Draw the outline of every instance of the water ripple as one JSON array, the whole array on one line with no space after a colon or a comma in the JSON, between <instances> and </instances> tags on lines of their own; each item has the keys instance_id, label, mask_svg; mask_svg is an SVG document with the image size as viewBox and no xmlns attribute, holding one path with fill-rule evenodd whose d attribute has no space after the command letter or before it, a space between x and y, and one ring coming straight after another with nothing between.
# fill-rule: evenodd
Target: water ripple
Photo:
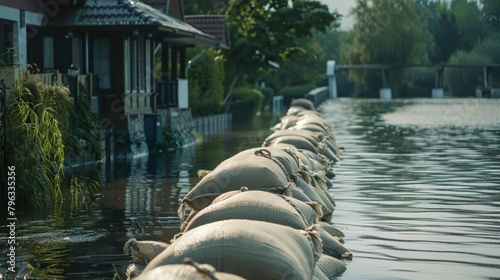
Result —
<instances>
[{"instance_id":1,"label":"water ripple","mask_svg":"<svg viewBox=\"0 0 500 280\"><path fill-rule=\"evenodd\" d=\"M499 116L500 100L453 99L449 100L395 100L391 101L340 99L324 104L321 109L334 129L337 140L346 150L336 170L337 177L333 180L337 206L333 221L346 232L346 244L353 252L355 257L340 279L493 279L500 275L500 190L500 121Z\"/></svg>"}]
</instances>

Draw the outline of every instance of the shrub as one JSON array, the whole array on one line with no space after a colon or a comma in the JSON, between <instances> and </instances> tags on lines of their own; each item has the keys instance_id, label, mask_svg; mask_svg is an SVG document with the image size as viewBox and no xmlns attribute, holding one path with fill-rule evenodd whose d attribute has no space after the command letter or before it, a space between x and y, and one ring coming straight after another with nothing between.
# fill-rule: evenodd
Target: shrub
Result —
<instances>
[{"instance_id":1,"label":"shrub","mask_svg":"<svg viewBox=\"0 0 500 280\"><path fill-rule=\"evenodd\" d=\"M261 91L255 88L243 87L233 88L231 95L232 99L230 103L230 109L232 113L234 121L247 121L252 120L257 113L261 107L264 97Z\"/></svg>"},{"instance_id":2,"label":"shrub","mask_svg":"<svg viewBox=\"0 0 500 280\"><path fill-rule=\"evenodd\" d=\"M6 132L8 137L7 150L7 165L15 167L16 177L16 209L37 208L42 208L50 201L56 207L62 200L61 183L63 175L64 164L64 146L60 127L61 123L57 119L57 110L48 105L52 105L50 93L59 90L31 80L26 81L16 81L16 89L7 106L7 128ZM2 187L2 198L6 194ZM8 170L4 165L1 170Z\"/></svg>"},{"instance_id":3,"label":"shrub","mask_svg":"<svg viewBox=\"0 0 500 280\"><path fill-rule=\"evenodd\" d=\"M215 114L220 112L222 108L222 102L224 94L224 81L225 77L224 70L224 65L222 61L217 59L213 52L209 51L206 53L190 65L192 65L188 73L189 85L189 97L190 107L194 116L199 116ZM194 57L202 51L199 47L188 51L188 57Z\"/></svg>"},{"instance_id":4,"label":"shrub","mask_svg":"<svg viewBox=\"0 0 500 280\"><path fill-rule=\"evenodd\" d=\"M456 96L475 96L475 89L482 86L483 74L482 68L450 68L445 70L444 75L444 83L452 92ZM476 52L469 52L458 51L449 59L449 64L488 64L492 63L491 58Z\"/></svg>"},{"instance_id":5,"label":"shrub","mask_svg":"<svg viewBox=\"0 0 500 280\"><path fill-rule=\"evenodd\" d=\"M500 63L500 52L497 50L500 50L500 33L494 33L482 41L476 44L473 49L473 52L487 56L491 58L494 63Z\"/></svg>"},{"instance_id":6,"label":"shrub","mask_svg":"<svg viewBox=\"0 0 500 280\"><path fill-rule=\"evenodd\" d=\"M293 99L304 98L307 93L312 90L316 88L316 84L303 84L305 85L300 85L287 87L282 89L279 93L279 95L283 95L284 99L284 105L285 107L289 107Z\"/></svg>"}]
</instances>

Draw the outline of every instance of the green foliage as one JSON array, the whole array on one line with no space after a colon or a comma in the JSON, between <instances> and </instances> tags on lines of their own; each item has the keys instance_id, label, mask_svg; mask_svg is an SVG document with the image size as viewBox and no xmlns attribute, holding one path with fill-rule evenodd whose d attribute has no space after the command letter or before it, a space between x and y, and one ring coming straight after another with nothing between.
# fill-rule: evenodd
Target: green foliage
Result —
<instances>
[{"instance_id":1,"label":"green foliage","mask_svg":"<svg viewBox=\"0 0 500 280\"><path fill-rule=\"evenodd\" d=\"M441 11L436 29L433 33L434 37L434 40L437 50L436 54L433 61L442 63L448 60L452 54L460 48L462 44L462 40L463 34L458 28L455 15L445 11Z\"/></svg>"},{"instance_id":2,"label":"green foliage","mask_svg":"<svg viewBox=\"0 0 500 280\"><path fill-rule=\"evenodd\" d=\"M500 32L498 33L493 33L488 37L482 41L478 42L473 48L473 52L478 53L491 58L493 63L500 63Z\"/></svg>"},{"instance_id":3,"label":"green foliage","mask_svg":"<svg viewBox=\"0 0 500 280\"><path fill-rule=\"evenodd\" d=\"M371 1L365 0L358 0L353 12L357 21L354 27L354 43L342 54L345 61L352 64L395 63L419 63L427 61L427 47L432 38L428 31L421 28L420 19L416 11L414 1L406 0L402 1L390 0ZM370 70L350 71L349 78L356 83L367 88L380 88L374 86L374 81L381 79L378 73ZM398 90L407 81L407 71L391 71L388 76L388 82L396 95Z\"/></svg>"},{"instance_id":4,"label":"green foliage","mask_svg":"<svg viewBox=\"0 0 500 280\"><path fill-rule=\"evenodd\" d=\"M339 15L328 12L327 6L317 1L259 0L242 1L238 0L230 0L226 14L228 19L229 33L231 37L231 49L225 52L225 56L232 65L237 69L236 74L245 73L254 73L260 68L269 69L269 61L281 63L288 59L307 56L307 52L296 40L302 38L311 38L314 30L326 31Z\"/></svg>"},{"instance_id":5,"label":"green foliage","mask_svg":"<svg viewBox=\"0 0 500 280\"><path fill-rule=\"evenodd\" d=\"M482 86L483 76L483 72L482 68L449 68L444 73L444 78L445 84L452 92L456 96L475 96L475 89ZM491 58L480 53L474 52L468 52L459 51L450 58L449 63L452 64L487 64L492 63Z\"/></svg>"},{"instance_id":6,"label":"green foliage","mask_svg":"<svg viewBox=\"0 0 500 280\"><path fill-rule=\"evenodd\" d=\"M52 102L54 97L53 93L60 90L39 83L35 83L31 80L15 82L16 89L8 103L7 114L7 129L8 143L7 148L8 164L16 167L16 208L21 209L27 209L43 208L48 204L56 207L62 202L61 183L63 175L64 149L63 139L60 128L60 124L56 118L58 111L51 106L56 104Z\"/></svg>"},{"instance_id":7,"label":"green foliage","mask_svg":"<svg viewBox=\"0 0 500 280\"><path fill-rule=\"evenodd\" d=\"M326 79L325 69L326 53L322 46L317 40L306 39L298 40L308 55L304 57L300 57L295 59L291 59L284 62L282 66L279 70L281 84L285 86L298 85L310 83L315 84Z\"/></svg>"},{"instance_id":8,"label":"green foliage","mask_svg":"<svg viewBox=\"0 0 500 280\"><path fill-rule=\"evenodd\" d=\"M263 99L264 101L264 96L260 90L255 88L243 87L238 87L233 89L231 93L232 99L230 103L230 106L234 121L249 121L253 119L257 114L262 105Z\"/></svg>"},{"instance_id":9,"label":"green foliage","mask_svg":"<svg viewBox=\"0 0 500 280\"><path fill-rule=\"evenodd\" d=\"M482 10L483 18L487 28L490 32L500 32L500 2L497 0L480 0L483 7Z\"/></svg>"},{"instance_id":10,"label":"green foliage","mask_svg":"<svg viewBox=\"0 0 500 280\"><path fill-rule=\"evenodd\" d=\"M461 48L464 50L470 50L474 45L478 41L482 40L486 35L487 30L482 17L480 9L475 1L462 0L458 0L452 4L451 9L456 18L456 22L458 27L460 31L463 35Z\"/></svg>"},{"instance_id":11,"label":"green foliage","mask_svg":"<svg viewBox=\"0 0 500 280\"><path fill-rule=\"evenodd\" d=\"M78 154L81 154L87 152L100 153L100 142L99 144L100 135L99 122L96 115L92 113L90 105L84 94L80 94L78 101L78 108L70 104L68 107L63 107L69 115L69 123L70 127L67 131L63 133L64 142L66 146ZM80 145L80 140L84 140L86 144L85 146Z\"/></svg>"},{"instance_id":12,"label":"green foliage","mask_svg":"<svg viewBox=\"0 0 500 280\"><path fill-rule=\"evenodd\" d=\"M209 51L192 64L188 74L189 84L189 93L190 91L189 101L192 112L194 116L201 116L215 114L220 112L222 108L222 102L224 94L224 80L225 76L224 69L224 62L218 57L216 57L214 52ZM194 57L203 50L199 48L198 48L188 50L188 57Z\"/></svg>"},{"instance_id":13,"label":"green foliage","mask_svg":"<svg viewBox=\"0 0 500 280\"><path fill-rule=\"evenodd\" d=\"M291 102L293 99L304 98L307 93L312 90L316 88L316 85L312 84L303 84L305 85L300 85L287 87L283 88L279 93L279 95L283 95L284 102L284 106L286 107L290 106Z\"/></svg>"},{"instance_id":14,"label":"green foliage","mask_svg":"<svg viewBox=\"0 0 500 280\"><path fill-rule=\"evenodd\" d=\"M82 179L74 175L71 177L70 184L71 211L71 212L76 214L80 210L81 206L88 207L93 201L95 197L95 194L100 187L100 175L97 169L96 165L88 178L84 178L84 182L82 185L81 181Z\"/></svg>"}]
</instances>

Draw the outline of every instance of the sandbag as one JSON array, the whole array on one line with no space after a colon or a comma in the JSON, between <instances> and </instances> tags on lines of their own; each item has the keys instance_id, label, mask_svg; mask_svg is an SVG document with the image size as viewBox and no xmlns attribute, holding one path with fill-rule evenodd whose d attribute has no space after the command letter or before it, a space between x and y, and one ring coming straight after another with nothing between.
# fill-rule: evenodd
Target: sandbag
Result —
<instances>
[{"instance_id":1,"label":"sandbag","mask_svg":"<svg viewBox=\"0 0 500 280\"><path fill-rule=\"evenodd\" d=\"M262 191L233 191L223 195L225 199L219 200L220 196L214 200L212 204L197 213L181 228L184 232L206 224L218 221L232 219L244 219L262 221L289 226L296 229L304 229L318 222L322 214L321 206L315 202L306 203L294 198Z\"/></svg>"},{"instance_id":2,"label":"sandbag","mask_svg":"<svg viewBox=\"0 0 500 280\"><path fill-rule=\"evenodd\" d=\"M298 149L304 149L312 151L318 153L318 150L314 143L312 143L303 137L290 135L288 136L284 136L278 137L272 140L273 141L265 142L262 144L265 146L274 146L277 144L288 144L293 146Z\"/></svg>"},{"instance_id":3,"label":"sandbag","mask_svg":"<svg viewBox=\"0 0 500 280\"><path fill-rule=\"evenodd\" d=\"M278 161L286 170L287 175L292 179L299 174L300 171L298 158L291 153L277 147L257 147L259 148L254 148L246 150L242 152L242 156L246 154L250 155L258 153L263 156L271 157L274 160Z\"/></svg>"},{"instance_id":4,"label":"sandbag","mask_svg":"<svg viewBox=\"0 0 500 280\"><path fill-rule=\"evenodd\" d=\"M305 108L303 109L311 110L315 110L315 107L313 102L307 99L303 98L300 98L292 100L291 105L292 106L297 106Z\"/></svg>"},{"instance_id":5,"label":"sandbag","mask_svg":"<svg viewBox=\"0 0 500 280\"><path fill-rule=\"evenodd\" d=\"M320 221L319 223L318 221L318 225L330 234L330 235L341 238L345 237L344 233L338 228L329 223Z\"/></svg>"},{"instance_id":6,"label":"sandbag","mask_svg":"<svg viewBox=\"0 0 500 280\"><path fill-rule=\"evenodd\" d=\"M252 190L261 190L279 193L289 193L289 189L291 184L281 167L272 160L265 156L247 153L243 151L234 156L227 159L219 164L216 168L201 179L199 183L194 186L181 201L182 204L178 212L179 216L183 219L185 207L187 206L196 211L201 210L211 203L213 199L223 193L233 190L238 190L244 186Z\"/></svg>"},{"instance_id":7,"label":"sandbag","mask_svg":"<svg viewBox=\"0 0 500 280\"><path fill-rule=\"evenodd\" d=\"M333 164L333 162L324 156L321 155L317 153L312 152L308 150L303 150L299 151L301 152L305 155L312 161L313 161L315 168L316 166L315 170L325 170Z\"/></svg>"},{"instance_id":8,"label":"sandbag","mask_svg":"<svg viewBox=\"0 0 500 280\"><path fill-rule=\"evenodd\" d=\"M309 202L313 201L300 189L301 188L295 187L291 189L292 195L294 198L299 200L303 202Z\"/></svg>"},{"instance_id":9,"label":"sandbag","mask_svg":"<svg viewBox=\"0 0 500 280\"><path fill-rule=\"evenodd\" d=\"M245 280L242 277L232 274L225 273L221 272L217 272L214 267L207 264L199 264L188 259L186 264L163 265L150 270L150 271L141 274L133 280L211 280L215 279L220 280Z\"/></svg>"},{"instance_id":10,"label":"sandbag","mask_svg":"<svg viewBox=\"0 0 500 280\"><path fill-rule=\"evenodd\" d=\"M298 118L297 116L284 116L280 118L280 122L279 122L271 128L271 130L276 131L286 129L290 127L294 126Z\"/></svg>"},{"instance_id":11,"label":"sandbag","mask_svg":"<svg viewBox=\"0 0 500 280\"><path fill-rule=\"evenodd\" d=\"M289 115L296 115L300 113L301 112L306 111L310 111L300 106L290 106L286 113L287 117Z\"/></svg>"},{"instance_id":12,"label":"sandbag","mask_svg":"<svg viewBox=\"0 0 500 280\"><path fill-rule=\"evenodd\" d=\"M188 256L200 262L209 264L219 271L234 274L250 280L271 279L296 279L300 280L312 278L315 263L321 254L322 243L314 227L307 230L297 230L287 226L258 221L244 220L227 220L207 224L188 231L176 239L170 246L147 265L143 273L147 273L157 267L170 264L180 264L184 258Z\"/></svg>"},{"instance_id":13,"label":"sandbag","mask_svg":"<svg viewBox=\"0 0 500 280\"><path fill-rule=\"evenodd\" d=\"M303 130L292 130L289 129L285 130L280 130L273 133L266 138L263 145L266 146L266 143L268 143L279 137L286 136L299 136L305 139L306 139L314 145L318 145L322 138L321 133L319 133Z\"/></svg>"},{"instance_id":14,"label":"sandbag","mask_svg":"<svg viewBox=\"0 0 500 280\"><path fill-rule=\"evenodd\" d=\"M314 201L318 203L322 206L323 214L322 220L331 218L331 214L333 213L335 207L328 199L324 198L322 198L319 192L319 190L315 190L315 188L310 185L301 178L297 178L296 183L296 187L301 189L304 193L305 195L311 199L311 201Z\"/></svg>"},{"instance_id":15,"label":"sandbag","mask_svg":"<svg viewBox=\"0 0 500 280\"><path fill-rule=\"evenodd\" d=\"M329 279L324 273L319 266L315 266L313 274L313 276L312 280L329 280Z\"/></svg>"},{"instance_id":16,"label":"sandbag","mask_svg":"<svg viewBox=\"0 0 500 280\"><path fill-rule=\"evenodd\" d=\"M134 238L130 238L124 245L123 250L125 255L131 255L134 263L139 264L147 264L160 253L168 247L169 245L165 243L154 241L138 241Z\"/></svg>"},{"instance_id":17,"label":"sandbag","mask_svg":"<svg viewBox=\"0 0 500 280\"><path fill-rule=\"evenodd\" d=\"M316 264L316 267L320 269L328 279L332 279L332 278L340 276L346 269L346 267L345 263L340 260L337 259L327 255L322 255Z\"/></svg>"},{"instance_id":18,"label":"sandbag","mask_svg":"<svg viewBox=\"0 0 500 280\"><path fill-rule=\"evenodd\" d=\"M333 257L339 259L352 259L352 253L345 247L343 245L339 239L338 237L335 237L330 234L325 230L322 228L317 228L317 230L320 235L321 239L323 242L323 254L325 254Z\"/></svg>"}]
</instances>

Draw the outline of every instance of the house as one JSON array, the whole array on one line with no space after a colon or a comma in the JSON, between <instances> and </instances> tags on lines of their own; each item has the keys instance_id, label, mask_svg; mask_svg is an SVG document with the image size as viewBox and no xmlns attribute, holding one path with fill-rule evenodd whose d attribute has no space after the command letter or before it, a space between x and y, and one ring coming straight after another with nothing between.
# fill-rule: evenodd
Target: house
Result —
<instances>
[{"instance_id":1,"label":"house","mask_svg":"<svg viewBox=\"0 0 500 280\"><path fill-rule=\"evenodd\" d=\"M0 79L4 79L7 87L12 87L16 76L12 73L18 73L26 68L27 60L27 42L30 38L34 37L42 25L44 13L42 7L35 1L2 0L0 3Z\"/></svg>"},{"instance_id":2,"label":"house","mask_svg":"<svg viewBox=\"0 0 500 280\"><path fill-rule=\"evenodd\" d=\"M188 110L188 89L186 75L186 48L197 46L206 48L215 47L228 47L221 40L198 29L184 21L182 0L148 0L143 1L121 0L75 0L66 1L44 17L44 28L33 37L28 39L27 59L31 63L36 63L43 73L57 70L65 72L69 69L78 69L80 74L92 74L98 110L103 128L128 131L132 135L143 123L144 114L162 113L164 125L168 120L169 109ZM161 69L161 75L154 69Z\"/></svg>"}]
</instances>

